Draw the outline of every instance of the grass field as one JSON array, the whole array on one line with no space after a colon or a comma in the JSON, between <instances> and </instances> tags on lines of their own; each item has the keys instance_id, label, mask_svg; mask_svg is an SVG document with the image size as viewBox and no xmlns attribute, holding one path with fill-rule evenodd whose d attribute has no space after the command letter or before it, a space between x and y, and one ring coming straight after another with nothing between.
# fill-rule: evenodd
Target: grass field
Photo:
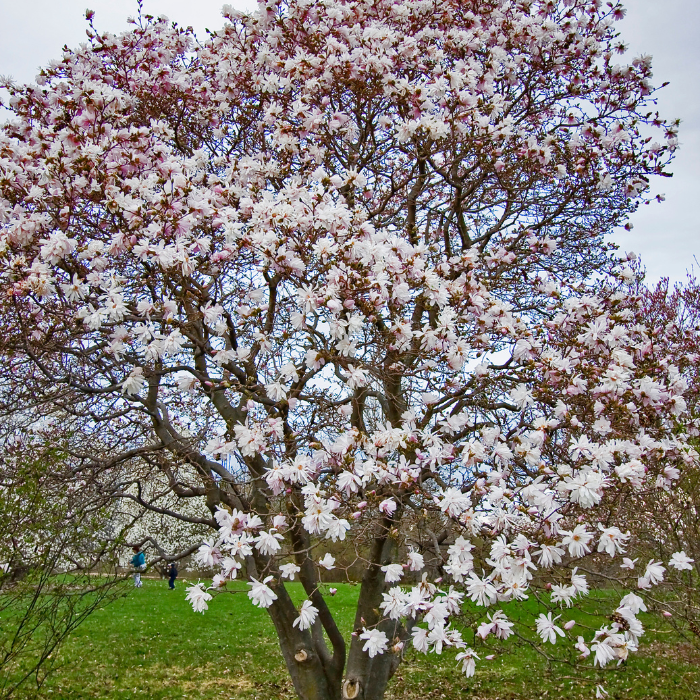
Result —
<instances>
[{"instance_id":1,"label":"grass field","mask_svg":"<svg viewBox=\"0 0 700 700\"><path fill-rule=\"evenodd\" d=\"M72 637L58 657L56 668L41 691L40 697L74 700L93 698L135 698L209 700L288 700L295 699L268 616L250 604L244 592L218 596L205 614L194 614L184 597L184 585L179 581L175 592L168 590L166 581L145 580L143 587L94 614ZM497 653L495 660L479 662L475 678L467 679L457 669L453 653L425 656L409 651L386 696L390 700L446 698L450 700L534 700L556 698L571 700L594 697L595 684L602 681L612 700L696 700L700 695L700 657L687 645L678 642L667 630L654 630L655 620L646 619L647 631L638 655L610 672L589 672L582 677L567 666L548 670L542 658L531 647L519 649L517 654ZM330 601L346 637L351 631L357 587L338 585L338 594ZM301 601L301 588L292 586L292 593ZM495 650L476 649L483 656ZM535 611L536 603L530 600L530 613ZM594 619L581 619L581 627ZM35 697L27 691L20 698ZM595 613L595 601L588 612ZM513 618L515 609L507 612Z\"/></svg>"}]
</instances>

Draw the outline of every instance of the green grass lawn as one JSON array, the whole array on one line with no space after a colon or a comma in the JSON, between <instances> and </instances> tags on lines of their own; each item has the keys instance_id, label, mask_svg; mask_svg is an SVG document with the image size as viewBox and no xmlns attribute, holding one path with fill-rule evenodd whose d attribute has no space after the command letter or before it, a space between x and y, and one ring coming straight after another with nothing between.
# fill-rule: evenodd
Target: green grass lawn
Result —
<instances>
[{"instance_id":1,"label":"green grass lawn","mask_svg":"<svg viewBox=\"0 0 700 700\"><path fill-rule=\"evenodd\" d=\"M209 700L231 698L238 700L291 700L296 697L287 676L271 623L265 612L251 606L244 592L218 596L205 614L194 614L184 597L184 585L179 581L174 592L167 589L167 581L144 580L144 586L91 616L61 650L55 670L41 691L41 697L74 700L93 698L136 698ZM681 643L666 631L653 629L662 623L646 619L647 633L637 656L609 672L588 672L583 675L566 666L550 669L536 651L526 646L509 655L507 647L476 649L482 655L475 678L465 679L454 662L454 653L424 656L409 650L386 695L389 700L428 698L510 700L568 699L593 698L596 683L603 682L612 699L696 700L700 695L700 659L690 646ZM329 600L345 635L350 635L358 587L337 584L338 594ZM525 611L507 610L510 617L537 612L537 602L530 598ZM579 623L572 632L582 633L587 622L596 623L594 618L577 613ZM301 586L291 585L293 595L302 601ZM595 615L597 602L591 600L588 612ZM496 653L496 659L485 662L483 655ZM28 690L21 698L33 697Z\"/></svg>"}]
</instances>

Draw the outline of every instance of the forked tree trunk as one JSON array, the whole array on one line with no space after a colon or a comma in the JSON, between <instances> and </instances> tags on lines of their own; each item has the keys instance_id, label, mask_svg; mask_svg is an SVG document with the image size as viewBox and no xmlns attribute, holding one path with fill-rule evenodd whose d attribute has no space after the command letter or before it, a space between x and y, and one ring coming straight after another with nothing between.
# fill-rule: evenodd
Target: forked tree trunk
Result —
<instances>
[{"instance_id":1,"label":"forked tree trunk","mask_svg":"<svg viewBox=\"0 0 700 700\"><path fill-rule=\"evenodd\" d=\"M396 548L394 540L388 536L392 520L386 519L380 527L381 533L374 541L368 568L363 578L357 608L352 641L346 667L344 645L335 637L338 632L332 619L326 618L331 615L317 590L307 590L313 603L322 611L310 630L300 631L292 627L297 611L283 586L277 589L278 599L268 610L276 627L283 656L299 700L381 700L384 696L388 683L401 662L400 651L391 650L396 641L405 641L409 635L407 630L397 622L386 620L380 622L379 607L385 587L384 576L380 566L391 562ZM363 650L364 642L359 636L363 627L369 628L376 627L386 634L390 644L387 651L372 658ZM333 643L335 652L331 656L323 636L324 627ZM303 561L300 557L299 562L302 566L311 564L309 560ZM303 569L299 577L307 587Z\"/></svg>"},{"instance_id":2,"label":"forked tree trunk","mask_svg":"<svg viewBox=\"0 0 700 700\"><path fill-rule=\"evenodd\" d=\"M299 630L292 625L297 615L297 611L285 588L281 586L276 589L278 598L268 610L277 632L283 657L297 694L300 700L341 700L342 665L338 668L329 653L323 639L322 628L318 620L310 630ZM319 648L319 640L323 646Z\"/></svg>"},{"instance_id":3,"label":"forked tree trunk","mask_svg":"<svg viewBox=\"0 0 700 700\"><path fill-rule=\"evenodd\" d=\"M382 534L375 538L370 558L371 563L365 572L362 582L354 626L356 634L352 638L343 687L343 700L381 700L384 696L388 682L398 668L401 659L400 652L392 649L397 641L404 641L407 635L406 630L398 622L387 620L380 622L380 607L385 587L384 575L380 566L391 563L396 549L396 542L389 535L392 522L388 517L381 525ZM389 647L386 652L370 658L367 652L363 651L364 641L360 639L359 633L363 627L370 628L375 627L386 634L389 641Z\"/></svg>"},{"instance_id":4,"label":"forked tree trunk","mask_svg":"<svg viewBox=\"0 0 700 700\"><path fill-rule=\"evenodd\" d=\"M367 653L362 651L364 643L357 635L352 641L345 677L340 669L330 668L321 655L315 650L310 631L300 632L290 626L294 618L284 614L277 600L269 610L277 631L284 660L299 700L382 700L389 681L400 664L400 652L387 651L370 659ZM396 637L404 642L408 635L405 629L397 622L384 621L377 627L387 635L391 647ZM291 609L296 612L290 600Z\"/></svg>"}]
</instances>

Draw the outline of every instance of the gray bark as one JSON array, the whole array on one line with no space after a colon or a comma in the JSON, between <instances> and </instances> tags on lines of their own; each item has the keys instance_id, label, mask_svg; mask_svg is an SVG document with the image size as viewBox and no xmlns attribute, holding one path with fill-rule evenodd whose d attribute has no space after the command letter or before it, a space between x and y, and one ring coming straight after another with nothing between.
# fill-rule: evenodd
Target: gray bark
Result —
<instances>
[{"instance_id":1,"label":"gray bark","mask_svg":"<svg viewBox=\"0 0 700 700\"><path fill-rule=\"evenodd\" d=\"M379 524L370 558L370 563L363 578L358 603L354 627L355 631L351 644L343 689L343 700L382 700L388 683L401 661L400 652L392 652L393 642L406 639L406 631L397 621L381 620L379 607L383 599L383 593L386 586L381 566L391 563L397 548L396 541L389 535L394 519L385 517ZM389 641L389 649L384 653L371 658L362 649L365 642L358 637L363 627L370 628L375 626L386 634ZM400 519L400 511L393 518Z\"/></svg>"},{"instance_id":2,"label":"gray bark","mask_svg":"<svg viewBox=\"0 0 700 700\"><path fill-rule=\"evenodd\" d=\"M284 586L275 588L278 598L268 610L277 632L283 657L297 694L301 700L340 700L341 676L329 664L317 647L314 638L319 636L320 624L318 620L310 630L301 631L293 627L293 622L297 615L297 611Z\"/></svg>"}]
</instances>

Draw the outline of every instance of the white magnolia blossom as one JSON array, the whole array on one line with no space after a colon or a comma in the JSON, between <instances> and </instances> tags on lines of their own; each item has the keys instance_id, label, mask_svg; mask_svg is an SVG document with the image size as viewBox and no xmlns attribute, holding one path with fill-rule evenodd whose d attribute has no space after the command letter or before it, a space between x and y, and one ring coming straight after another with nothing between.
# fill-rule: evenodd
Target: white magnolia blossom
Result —
<instances>
[{"instance_id":1,"label":"white magnolia blossom","mask_svg":"<svg viewBox=\"0 0 700 700\"><path fill-rule=\"evenodd\" d=\"M551 612L546 615L540 614L536 621L537 631L543 642L548 642L552 644L555 644L557 640L557 635L564 638L565 634L561 628L554 624L558 617L552 618L552 614Z\"/></svg>"},{"instance_id":2,"label":"white magnolia blossom","mask_svg":"<svg viewBox=\"0 0 700 700\"><path fill-rule=\"evenodd\" d=\"M575 558L581 558L590 552L589 543L593 538L593 534L587 531L585 525L577 525L572 531L568 532L562 531L565 536L562 540L562 545L568 547L569 555Z\"/></svg>"},{"instance_id":3,"label":"white magnolia blossom","mask_svg":"<svg viewBox=\"0 0 700 700\"><path fill-rule=\"evenodd\" d=\"M275 577L269 576L262 580L262 582L254 578L248 584L252 589L247 593L253 605L263 608L268 608L278 597L274 591L266 585Z\"/></svg>"},{"instance_id":4,"label":"white magnolia blossom","mask_svg":"<svg viewBox=\"0 0 700 700\"><path fill-rule=\"evenodd\" d=\"M586 644L583 636L577 636L577 642L574 646L580 653L580 658L586 659L591 653L589 648Z\"/></svg>"},{"instance_id":5,"label":"white magnolia blossom","mask_svg":"<svg viewBox=\"0 0 700 700\"><path fill-rule=\"evenodd\" d=\"M318 615L318 609L312 605L311 601L307 600L303 602L303 603L299 612L299 616L294 620L293 624L294 628L298 626L300 630L304 630L310 628L315 621Z\"/></svg>"},{"instance_id":6,"label":"white magnolia blossom","mask_svg":"<svg viewBox=\"0 0 700 700\"><path fill-rule=\"evenodd\" d=\"M490 634L494 634L497 638L505 640L512 634L513 622L509 621L502 611L498 610L491 614L487 614L487 620L481 623L476 632L477 636L486 639Z\"/></svg>"},{"instance_id":7,"label":"white magnolia blossom","mask_svg":"<svg viewBox=\"0 0 700 700\"><path fill-rule=\"evenodd\" d=\"M441 510L449 516L457 519L462 513L470 507L471 501L468 495L464 494L459 490L454 488L450 488L443 492L442 497L439 502Z\"/></svg>"},{"instance_id":8,"label":"white magnolia blossom","mask_svg":"<svg viewBox=\"0 0 700 700\"><path fill-rule=\"evenodd\" d=\"M403 576L403 566L400 564L390 564L381 567L381 571L385 573L385 583L393 583L399 581Z\"/></svg>"},{"instance_id":9,"label":"white magnolia blossom","mask_svg":"<svg viewBox=\"0 0 700 700\"><path fill-rule=\"evenodd\" d=\"M138 395L146 384L146 380L143 373L143 368L139 367L135 367L131 372L127 378L122 383L122 391L128 395Z\"/></svg>"},{"instance_id":10,"label":"white magnolia blossom","mask_svg":"<svg viewBox=\"0 0 700 700\"><path fill-rule=\"evenodd\" d=\"M550 568L555 564L560 564L565 550L563 548L552 545L542 544L538 553L539 557L539 565L543 568Z\"/></svg>"},{"instance_id":11,"label":"white magnolia blossom","mask_svg":"<svg viewBox=\"0 0 700 700\"><path fill-rule=\"evenodd\" d=\"M330 553L326 553L322 558L318 560L318 564L324 568L328 570L332 570L335 566L335 559Z\"/></svg>"},{"instance_id":12,"label":"white magnolia blossom","mask_svg":"<svg viewBox=\"0 0 700 700\"><path fill-rule=\"evenodd\" d=\"M224 557L221 562L223 578L229 578L233 579L237 577L237 573L241 568L241 563L235 559L231 557Z\"/></svg>"},{"instance_id":13,"label":"white magnolia blossom","mask_svg":"<svg viewBox=\"0 0 700 700\"><path fill-rule=\"evenodd\" d=\"M462 671L467 678L474 676L476 667L476 661L480 658L473 649L468 648L458 653L455 658L457 661L462 663Z\"/></svg>"},{"instance_id":14,"label":"white magnolia blossom","mask_svg":"<svg viewBox=\"0 0 700 700\"><path fill-rule=\"evenodd\" d=\"M217 565L222 559L220 550L218 548L211 539L202 544L199 548L195 556L196 561L204 568L210 568Z\"/></svg>"},{"instance_id":15,"label":"white magnolia blossom","mask_svg":"<svg viewBox=\"0 0 700 700\"><path fill-rule=\"evenodd\" d=\"M630 538L630 532L622 533L618 527L614 527L604 528L599 522L598 526L602 533L599 542L597 552L605 552L612 557L619 553L624 553L625 542Z\"/></svg>"},{"instance_id":16,"label":"white magnolia blossom","mask_svg":"<svg viewBox=\"0 0 700 700\"><path fill-rule=\"evenodd\" d=\"M360 639L366 641L362 650L367 652L369 657L372 658L379 654L383 654L387 649L388 643L388 639L385 633L376 629L369 630L363 627L363 631L360 635Z\"/></svg>"},{"instance_id":17,"label":"white magnolia blossom","mask_svg":"<svg viewBox=\"0 0 700 700\"><path fill-rule=\"evenodd\" d=\"M390 619L397 620L404 616L407 603L407 598L405 593L400 587L396 586L391 588L387 593L383 593L383 601L380 605L381 611Z\"/></svg>"},{"instance_id":18,"label":"white magnolia blossom","mask_svg":"<svg viewBox=\"0 0 700 700\"><path fill-rule=\"evenodd\" d=\"M286 563L279 566L281 573L282 577L291 580L295 580L295 575L301 570L300 567L293 563Z\"/></svg>"},{"instance_id":19,"label":"white magnolia blossom","mask_svg":"<svg viewBox=\"0 0 700 700\"><path fill-rule=\"evenodd\" d=\"M673 554L668 564L679 571L686 570L693 570L693 566L694 560L690 558L686 555L684 551L680 551Z\"/></svg>"},{"instance_id":20,"label":"white magnolia blossom","mask_svg":"<svg viewBox=\"0 0 700 700\"><path fill-rule=\"evenodd\" d=\"M395 511L396 511L397 505L394 499L386 499L380 503L379 508L380 512L381 512L388 516L392 516Z\"/></svg>"},{"instance_id":21,"label":"white magnolia blossom","mask_svg":"<svg viewBox=\"0 0 700 700\"><path fill-rule=\"evenodd\" d=\"M208 601L212 600L212 595L210 594L202 588L202 584L198 583L187 587L186 599L192 604L194 612L203 612L208 609Z\"/></svg>"},{"instance_id":22,"label":"white magnolia blossom","mask_svg":"<svg viewBox=\"0 0 700 700\"><path fill-rule=\"evenodd\" d=\"M425 565L424 560L424 556L421 554L412 550L407 553L408 561L408 566L409 570L414 571L419 571L423 569Z\"/></svg>"},{"instance_id":23,"label":"white magnolia blossom","mask_svg":"<svg viewBox=\"0 0 700 700\"><path fill-rule=\"evenodd\" d=\"M636 615L641 611L643 612L648 611L646 605L641 597L632 592L630 592L620 600L620 607L627 607Z\"/></svg>"},{"instance_id":24,"label":"white magnolia blossom","mask_svg":"<svg viewBox=\"0 0 700 700\"><path fill-rule=\"evenodd\" d=\"M498 594L494 585L487 580L479 577L475 574L471 573L467 582L467 592L472 601L481 606L485 606L493 604L497 601Z\"/></svg>"},{"instance_id":25,"label":"white magnolia blossom","mask_svg":"<svg viewBox=\"0 0 700 700\"><path fill-rule=\"evenodd\" d=\"M261 554L267 556L272 555L281 549L279 542L284 539L280 533L261 531L255 539L255 547Z\"/></svg>"},{"instance_id":26,"label":"white magnolia blossom","mask_svg":"<svg viewBox=\"0 0 700 700\"><path fill-rule=\"evenodd\" d=\"M661 562L655 562L654 560L650 560L647 565L644 576L652 585L657 585L663 581L664 577L665 567L662 566Z\"/></svg>"}]
</instances>

